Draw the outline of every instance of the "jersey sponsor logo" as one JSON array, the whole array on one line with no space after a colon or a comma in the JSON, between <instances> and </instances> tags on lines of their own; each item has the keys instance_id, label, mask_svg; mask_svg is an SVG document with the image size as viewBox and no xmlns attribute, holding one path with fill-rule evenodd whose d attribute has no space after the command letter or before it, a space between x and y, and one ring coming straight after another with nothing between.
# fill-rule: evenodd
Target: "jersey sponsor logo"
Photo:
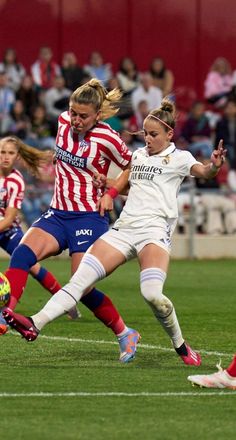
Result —
<instances>
[{"instance_id":1,"label":"jersey sponsor logo","mask_svg":"<svg viewBox=\"0 0 236 440\"><path fill-rule=\"evenodd\" d=\"M77 230L76 232L76 236L92 236L93 232L91 229L80 229L82 230Z\"/></svg>"},{"instance_id":2,"label":"jersey sponsor logo","mask_svg":"<svg viewBox=\"0 0 236 440\"><path fill-rule=\"evenodd\" d=\"M90 240L86 240L84 241L79 241L78 240L77 245L81 245L85 243L88 243L89 241Z\"/></svg>"},{"instance_id":3,"label":"jersey sponsor logo","mask_svg":"<svg viewBox=\"0 0 236 440\"><path fill-rule=\"evenodd\" d=\"M157 174L162 174L163 170L163 168L158 167L151 165L152 166L144 165L132 165L131 170L133 172L145 172Z\"/></svg>"},{"instance_id":4,"label":"jersey sponsor logo","mask_svg":"<svg viewBox=\"0 0 236 440\"><path fill-rule=\"evenodd\" d=\"M61 160L61 161L73 166L77 168L86 168L87 166L87 158L80 157L77 155L75 155L68 151L64 150L57 145L55 155L57 160Z\"/></svg>"},{"instance_id":5,"label":"jersey sponsor logo","mask_svg":"<svg viewBox=\"0 0 236 440\"><path fill-rule=\"evenodd\" d=\"M154 166L142 165L132 165L131 170L131 174L130 179L133 180L153 180L156 175L158 175L162 174L163 170L163 168Z\"/></svg>"}]
</instances>

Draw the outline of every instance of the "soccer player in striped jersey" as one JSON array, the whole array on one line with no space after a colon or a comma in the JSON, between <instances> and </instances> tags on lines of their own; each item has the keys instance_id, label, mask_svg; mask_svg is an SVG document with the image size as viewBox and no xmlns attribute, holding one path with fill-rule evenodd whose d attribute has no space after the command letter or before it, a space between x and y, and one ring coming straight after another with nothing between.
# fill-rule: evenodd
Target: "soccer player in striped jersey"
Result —
<instances>
[{"instance_id":1,"label":"soccer player in striped jersey","mask_svg":"<svg viewBox=\"0 0 236 440\"><path fill-rule=\"evenodd\" d=\"M98 202L98 209L101 214L112 208L112 198L129 186L129 191L126 203L120 216L112 228L98 239L88 251L83 258L78 269L69 282L57 293L51 298L41 311L29 318L23 316L7 310L3 313L10 325L20 333L28 340L34 340L45 325L61 315L78 301L89 286L113 272L116 268L131 258L137 257L140 265L140 287L141 293L153 312L155 317L161 324L171 340L176 352L185 364L199 366L201 362L200 354L191 349L183 338L174 306L168 297L163 294L163 287L166 279L169 263L171 247L171 237L178 218L177 195L181 184L186 176L190 176L209 178L215 176L224 161L226 152L221 141L218 147L211 155L211 163L204 165L196 160L189 151L178 150L172 140L175 123L175 105L167 100L163 100L160 108L154 110L145 118L143 130L146 146L135 151L133 155L130 170L124 170L115 183Z\"/></svg>"},{"instance_id":2,"label":"soccer player in striped jersey","mask_svg":"<svg viewBox=\"0 0 236 440\"><path fill-rule=\"evenodd\" d=\"M22 174L15 168L15 164L18 158L22 157L34 175L37 171L37 164L39 164L39 153L33 148L27 147L16 138L11 136L0 139L0 247L6 251L11 256L23 236L23 232L20 223L20 218L18 214L21 207L24 196L25 184ZM55 277L47 270L36 263L30 270L31 275L47 290L52 294L56 293L61 287ZM0 335L6 333L7 327L5 320L3 320L0 313Z\"/></svg>"},{"instance_id":3,"label":"soccer player in striped jersey","mask_svg":"<svg viewBox=\"0 0 236 440\"><path fill-rule=\"evenodd\" d=\"M51 255L55 255L68 248L71 258L71 268L72 274L76 271L85 252L109 227L108 215L102 216L97 212L96 205L103 192L94 186L93 181L94 172L107 175L110 164L114 163L122 169L128 168L131 158L131 153L118 134L107 124L101 121L113 115L118 111L117 104L122 96L117 88L108 93L101 83L97 79L92 79L87 83L81 86L72 93L69 103L69 110L61 114L58 121L58 131L56 139L55 162L55 189L50 208L29 229L12 256L9 269L5 273L11 284L11 294L9 308L13 310L22 293L28 276L29 268L37 262ZM95 316L114 332L119 341L121 362L129 362L134 356L140 336L136 330L128 328L109 298L91 284L80 301L91 310Z\"/></svg>"}]
</instances>

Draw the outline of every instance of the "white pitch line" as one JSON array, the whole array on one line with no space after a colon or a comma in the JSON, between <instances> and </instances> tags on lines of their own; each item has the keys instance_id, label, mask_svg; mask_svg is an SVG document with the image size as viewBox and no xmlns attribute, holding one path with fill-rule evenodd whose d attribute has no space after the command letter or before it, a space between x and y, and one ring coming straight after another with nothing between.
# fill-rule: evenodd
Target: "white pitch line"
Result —
<instances>
[{"instance_id":1,"label":"white pitch line","mask_svg":"<svg viewBox=\"0 0 236 440\"><path fill-rule=\"evenodd\" d=\"M236 396L236 392L230 391L212 391L208 392L151 392L130 393L120 392L54 392L56 393L51 392L19 393L0 393L0 398L23 397L29 398L36 397L191 397L214 396Z\"/></svg>"},{"instance_id":2,"label":"white pitch line","mask_svg":"<svg viewBox=\"0 0 236 440\"><path fill-rule=\"evenodd\" d=\"M53 340L69 342L82 343L91 344L112 345L118 345L118 342L114 341L98 340L89 339L75 338L63 337L59 336L55 336L39 335L39 339ZM167 352L172 352L175 350L172 348L168 348L157 345L144 344L140 343L139 342L138 348L151 350L155 350ZM213 351L208 351L201 349L196 350L203 354L205 354L211 356L215 356L228 357L232 356L232 353L225 353ZM14 331L9 331L8 334L11 334L17 336L22 336L20 335Z\"/></svg>"}]
</instances>

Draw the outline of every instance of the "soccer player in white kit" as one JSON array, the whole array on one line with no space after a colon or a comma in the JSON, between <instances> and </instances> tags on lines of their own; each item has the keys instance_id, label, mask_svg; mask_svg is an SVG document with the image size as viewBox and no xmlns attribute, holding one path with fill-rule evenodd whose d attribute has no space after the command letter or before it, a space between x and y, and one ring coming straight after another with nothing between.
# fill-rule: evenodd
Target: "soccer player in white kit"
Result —
<instances>
[{"instance_id":1,"label":"soccer player in white kit","mask_svg":"<svg viewBox=\"0 0 236 440\"><path fill-rule=\"evenodd\" d=\"M149 113L144 122L144 135L146 146L135 151L133 155L130 170L125 170L100 200L97 205L101 214L112 208L112 199L129 185L129 192L125 206L119 218L115 223L113 228L100 237L85 254L78 269L67 285L54 295L41 311L29 318L24 317L8 310L4 314L8 323L28 340L34 340L43 327L49 322L62 315L79 301L82 294L90 285L112 273L115 269L126 261L136 256L140 266L140 285L141 293L156 317L170 337L176 351L185 364L199 366L202 362L199 354L190 348L183 338L173 304L168 297L163 294L163 287L168 269L171 246L171 238L177 219L177 196L181 182L188 175L199 177L210 178L216 175L224 160L226 152L221 141L217 150L212 151L211 163L204 165L194 159L190 152L177 149L172 140L175 123L174 104L164 99L160 107Z\"/></svg>"}]
</instances>

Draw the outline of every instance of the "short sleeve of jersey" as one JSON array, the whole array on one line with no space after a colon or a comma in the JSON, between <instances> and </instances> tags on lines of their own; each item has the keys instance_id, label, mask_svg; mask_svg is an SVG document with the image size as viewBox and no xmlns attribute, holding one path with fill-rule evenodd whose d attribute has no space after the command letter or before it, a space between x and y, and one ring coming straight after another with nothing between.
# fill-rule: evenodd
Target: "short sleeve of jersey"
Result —
<instances>
[{"instance_id":1,"label":"short sleeve of jersey","mask_svg":"<svg viewBox=\"0 0 236 440\"><path fill-rule=\"evenodd\" d=\"M179 175L183 176L183 177L191 175L191 169L193 165L197 164L201 164L201 162L197 161L191 153L187 151L177 150L179 151L178 164L178 171Z\"/></svg>"},{"instance_id":2,"label":"short sleeve of jersey","mask_svg":"<svg viewBox=\"0 0 236 440\"><path fill-rule=\"evenodd\" d=\"M24 197L25 184L22 176L21 173L17 172L18 171L13 171L7 180L7 191L8 195L7 206L12 208L21 209L22 202Z\"/></svg>"},{"instance_id":3,"label":"short sleeve of jersey","mask_svg":"<svg viewBox=\"0 0 236 440\"><path fill-rule=\"evenodd\" d=\"M112 162L113 162L122 169L126 167L129 163L131 161L132 153L128 148L117 132L111 129L109 125L105 123L101 123L93 130L93 134L91 139L97 140L100 146L102 155L107 158Z\"/></svg>"}]
</instances>

